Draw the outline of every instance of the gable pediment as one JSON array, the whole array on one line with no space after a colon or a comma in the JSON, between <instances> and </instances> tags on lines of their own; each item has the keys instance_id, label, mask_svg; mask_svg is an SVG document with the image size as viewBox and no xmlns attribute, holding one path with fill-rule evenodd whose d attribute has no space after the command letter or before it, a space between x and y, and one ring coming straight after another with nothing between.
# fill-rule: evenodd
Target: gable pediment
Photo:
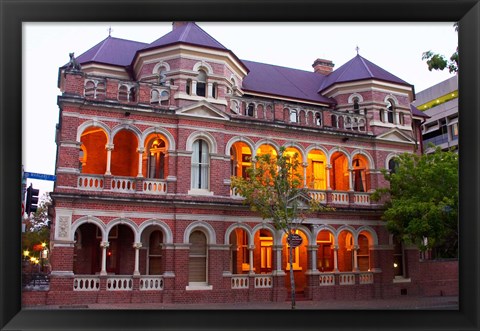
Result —
<instances>
[{"instance_id":1,"label":"gable pediment","mask_svg":"<svg viewBox=\"0 0 480 331\"><path fill-rule=\"evenodd\" d=\"M200 102L178 109L176 113L179 115L196 117L210 119L224 120L228 120L231 118L219 109L215 107L209 103L204 101L200 101Z\"/></svg>"},{"instance_id":2,"label":"gable pediment","mask_svg":"<svg viewBox=\"0 0 480 331\"><path fill-rule=\"evenodd\" d=\"M395 128L378 136L377 135L377 139L392 142L405 143L410 144L414 144L416 143L414 139L401 131Z\"/></svg>"}]
</instances>

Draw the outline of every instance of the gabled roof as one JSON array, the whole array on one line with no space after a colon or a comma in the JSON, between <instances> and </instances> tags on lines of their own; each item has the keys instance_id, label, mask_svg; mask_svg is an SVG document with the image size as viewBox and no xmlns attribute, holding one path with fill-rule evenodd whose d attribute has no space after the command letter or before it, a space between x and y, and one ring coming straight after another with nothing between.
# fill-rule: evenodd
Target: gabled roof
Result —
<instances>
[{"instance_id":1,"label":"gabled roof","mask_svg":"<svg viewBox=\"0 0 480 331\"><path fill-rule=\"evenodd\" d=\"M84 64L90 62L94 62L119 66L127 66L131 64L132 59L138 50L143 48L148 44L109 36L108 37L93 47L76 58L79 63Z\"/></svg>"},{"instance_id":2,"label":"gabled roof","mask_svg":"<svg viewBox=\"0 0 480 331\"><path fill-rule=\"evenodd\" d=\"M320 93L329 87L337 83L341 83L355 81L370 79L375 79L388 82L411 86L412 85L390 73L380 67L357 54L354 58L347 62L327 76L320 86L318 92Z\"/></svg>"},{"instance_id":3,"label":"gabled roof","mask_svg":"<svg viewBox=\"0 0 480 331\"><path fill-rule=\"evenodd\" d=\"M335 100L323 96L317 92L318 87L326 77L317 73L284 67L244 60L241 61L247 66L250 71L244 79L242 88L246 93L250 92L254 92L271 95L288 97L297 99L324 103L331 104L336 104Z\"/></svg>"},{"instance_id":4,"label":"gabled roof","mask_svg":"<svg viewBox=\"0 0 480 331\"><path fill-rule=\"evenodd\" d=\"M193 22L189 22L185 24L174 29L170 32L153 42L144 48L147 49L169 45L177 43L182 43L217 49L228 51L224 46L212 37L197 25Z\"/></svg>"}]
</instances>

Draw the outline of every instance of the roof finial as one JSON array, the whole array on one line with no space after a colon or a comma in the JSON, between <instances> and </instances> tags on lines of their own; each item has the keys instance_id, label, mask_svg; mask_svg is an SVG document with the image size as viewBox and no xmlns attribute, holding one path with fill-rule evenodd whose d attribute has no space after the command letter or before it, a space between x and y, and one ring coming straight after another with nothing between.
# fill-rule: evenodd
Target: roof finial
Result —
<instances>
[{"instance_id":1,"label":"roof finial","mask_svg":"<svg viewBox=\"0 0 480 331\"><path fill-rule=\"evenodd\" d=\"M355 49L357 53L358 56L359 54L359 49L360 49L358 45L357 45Z\"/></svg>"},{"instance_id":2,"label":"roof finial","mask_svg":"<svg viewBox=\"0 0 480 331\"><path fill-rule=\"evenodd\" d=\"M111 25L108 29L109 37L111 36L111 32L114 30L111 28Z\"/></svg>"}]
</instances>

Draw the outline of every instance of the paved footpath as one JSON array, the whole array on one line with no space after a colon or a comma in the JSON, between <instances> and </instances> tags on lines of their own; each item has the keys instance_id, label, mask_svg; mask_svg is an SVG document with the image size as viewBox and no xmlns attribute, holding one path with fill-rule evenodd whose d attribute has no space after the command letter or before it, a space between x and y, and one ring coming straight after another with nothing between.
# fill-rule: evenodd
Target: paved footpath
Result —
<instances>
[{"instance_id":1,"label":"paved footpath","mask_svg":"<svg viewBox=\"0 0 480 331\"><path fill-rule=\"evenodd\" d=\"M380 310L402 309L407 310L459 310L459 302L457 296L443 296L441 297L400 297L392 299L382 299L360 300L349 301L339 300L309 301L298 301L296 304L296 309L318 309L323 310L334 309L367 310L371 309ZM23 309L93 309L97 310L112 309L133 309L150 310L173 309L181 310L188 309L201 310L216 309L214 310L223 309L291 309L291 304L289 300L284 302L273 302L257 303L257 302L217 304L168 304L164 303L120 304L92 304L64 306L53 305L51 306L43 306L27 307Z\"/></svg>"}]
</instances>

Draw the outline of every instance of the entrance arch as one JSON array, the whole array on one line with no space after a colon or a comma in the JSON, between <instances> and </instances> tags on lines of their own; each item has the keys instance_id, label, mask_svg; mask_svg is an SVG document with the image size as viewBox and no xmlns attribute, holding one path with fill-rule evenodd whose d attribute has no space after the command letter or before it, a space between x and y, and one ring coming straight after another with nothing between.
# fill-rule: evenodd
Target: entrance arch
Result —
<instances>
[{"instance_id":1,"label":"entrance arch","mask_svg":"<svg viewBox=\"0 0 480 331\"><path fill-rule=\"evenodd\" d=\"M299 229L294 232L302 237L302 243L297 247L293 248L293 268L295 284L295 291L299 293L303 292L307 284L306 281L306 276L305 274L308 268L308 260L307 247L309 244L308 235L304 231ZM282 268L286 273L285 284L289 291L291 287L290 274L289 251L289 246L287 242L287 236L288 235L284 234L282 240L282 259L283 263Z\"/></svg>"}]
</instances>

